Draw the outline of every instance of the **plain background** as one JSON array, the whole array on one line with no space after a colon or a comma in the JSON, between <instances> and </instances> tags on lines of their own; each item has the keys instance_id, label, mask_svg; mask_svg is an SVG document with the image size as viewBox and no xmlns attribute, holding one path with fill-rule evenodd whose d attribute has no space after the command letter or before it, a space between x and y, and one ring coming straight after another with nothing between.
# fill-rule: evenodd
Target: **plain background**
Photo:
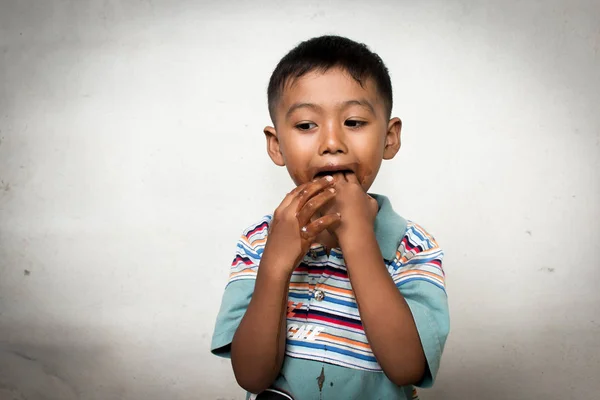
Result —
<instances>
[{"instance_id":1,"label":"plain background","mask_svg":"<svg viewBox=\"0 0 600 400\"><path fill-rule=\"evenodd\" d=\"M372 190L389 196L398 212L428 228L444 248L452 327L436 388L421 392L422 399L593 399L600 393L600 226L600 1L234 1L0 0L0 399L241 399L242 391L236 386L229 363L209 354L210 338L238 236L244 228L274 209L292 184L284 169L274 166L266 154L262 128L269 123L265 95L268 78L277 61L299 41L325 33L341 34L367 44L388 63L395 90L394 114L404 119L403 147L394 161L386 162Z\"/></svg>"}]
</instances>

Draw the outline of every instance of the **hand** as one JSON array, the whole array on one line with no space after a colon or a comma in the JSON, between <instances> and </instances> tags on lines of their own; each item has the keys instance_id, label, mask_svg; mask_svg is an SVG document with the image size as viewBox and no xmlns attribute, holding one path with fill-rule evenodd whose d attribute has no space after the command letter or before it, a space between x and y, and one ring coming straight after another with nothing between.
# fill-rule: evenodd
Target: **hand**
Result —
<instances>
[{"instance_id":1,"label":"hand","mask_svg":"<svg viewBox=\"0 0 600 400\"><path fill-rule=\"evenodd\" d=\"M308 251L318 234L325 230L334 226L340 219L339 213L334 212L323 215L316 219L312 218L316 212L336 196L336 191L333 187L333 179L330 175L314 181L306 183L297 187L287 195L274 213L269 229L269 233L262 260L270 259L268 265L274 265L282 271L290 275Z\"/></svg>"},{"instance_id":2,"label":"hand","mask_svg":"<svg viewBox=\"0 0 600 400\"><path fill-rule=\"evenodd\" d=\"M325 211L331 213L336 212L341 214L340 223L333 226L329 231L336 236L338 240L348 232L356 232L366 228L373 227L379 208L377 201L366 193L353 173L346 173L343 178L336 181L336 192L335 200L325 207Z\"/></svg>"}]
</instances>

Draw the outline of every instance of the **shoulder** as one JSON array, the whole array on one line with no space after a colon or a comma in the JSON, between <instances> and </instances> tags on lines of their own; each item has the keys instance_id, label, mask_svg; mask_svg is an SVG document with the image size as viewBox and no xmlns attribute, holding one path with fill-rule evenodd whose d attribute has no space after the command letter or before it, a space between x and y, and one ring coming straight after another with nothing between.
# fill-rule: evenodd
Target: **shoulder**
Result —
<instances>
[{"instance_id":1,"label":"shoulder","mask_svg":"<svg viewBox=\"0 0 600 400\"><path fill-rule=\"evenodd\" d=\"M257 261L260 259L266 243L270 224L272 219L272 215L265 215L264 217L244 229L237 243L237 250L236 252L238 256L247 256Z\"/></svg>"},{"instance_id":2,"label":"shoulder","mask_svg":"<svg viewBox=\"0 0 600 400\"><path fill-rule=\"evenodd\" d=\"M268 214L255 223L244 229L237 243L235 255L231 265L229 283L247 279L255 279L257 271L264 249L268 233L269 226L272 216Z\"/></svg>"},{"instance_id":3,"label":"shoulder","mask_svg":"<svg viewBox=\"0 0 600 400\"><path fill-rule=\"evenodd\" d=\"M431 283L441 289L445 292L445 274L442 264L444 253L433 236L429 233L421 226L411 221L407 221L407 225L405 233L398 247L395 258L390 265L390 270L397 286L401 286L410 282L426 282Z\"/></svg>"},{"instance_id":4,"label":"shoulder","mask_svg":"<svg viewBox=\"0 0 600 400\"><path fill-rule=\"evenodd\" d=\"M439 248L439 245L434 236L428 232L425 228L413 221L407 220L406 230L404 235L403 240L409 243L414 247L418 248L419 251L430 250L430 249Z\"/></svg>"},{"instance_id":5,"label":"shoulder","mask_svg":"<svg viewBox=\"0 0 600 400\"><path fill-rule=\"evenodd\" d=\"M399 244L396 255L397 262L405 263L414 258L419 258L424 257L431 260L439 260L440 264L444 254L435 237L431 234L423 227L413 221L407 220L406 230Z\"/></svg>"},{"instance_id":6,"label":"shoulder","mask_svg":"<svg viewBox=\"0 0 600 400\"><path fill-rule=\"evenodd\" d=\"M268 234L269 227L272 219L272 215L266 215L251 225L244 229L242 234L240 240L248 244L253 247L256 245L260 244L260 242L265 240Z\"/></svg>"}]
</instances>

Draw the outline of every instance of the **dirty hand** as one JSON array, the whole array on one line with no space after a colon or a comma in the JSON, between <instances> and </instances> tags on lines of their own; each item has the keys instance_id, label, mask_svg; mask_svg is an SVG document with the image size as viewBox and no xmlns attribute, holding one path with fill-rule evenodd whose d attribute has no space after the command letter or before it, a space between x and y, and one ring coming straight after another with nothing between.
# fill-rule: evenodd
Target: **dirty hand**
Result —
<instances>
[{"instance_id":1,"label":"dirty hand","mask_svg":"<svg viewBox=\"0 0 600 400\"><path fill-rule=\"evenodd\" d=\"M269 228L269 233L263 256L263 260L269 259L269 265L277 265L279 269L290 275L297 266L307 252L317 236L323 231L334 226L340 219L340 215L335 212L324 214L318 218L312 218L323 206L336 196L336 192L333 186L333 177L327 176L298 186L287 195L274 213Z\"/></svg>"},{"instance_id":2,"label":"dirty hand","mask_svg":"<svg viewBox=\"0 0 600 400\"><path fill-rule=\"evenodd\" d=\"M375 219L379 209L377 201L366 193L354 173L345 173L343 179L336 180L336 194L335 199L331 204L326 211L339 213L341 216L340 223L335 225L329 229L330 233L334 234L339 241L341 236L348 234L358 234L365 229L373 229Z\"/></svg>"}]
</instances>

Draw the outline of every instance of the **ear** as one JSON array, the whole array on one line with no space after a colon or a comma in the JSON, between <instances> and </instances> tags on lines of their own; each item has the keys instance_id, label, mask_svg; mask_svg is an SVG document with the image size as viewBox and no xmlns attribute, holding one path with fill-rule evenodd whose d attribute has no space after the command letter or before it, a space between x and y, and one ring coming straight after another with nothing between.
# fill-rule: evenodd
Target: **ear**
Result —
<instances>
[{"instance_id":1,"label":"ear","mask_svg":"<svg viewBox=\"0 0 600 400\"><path fill-rule=\"evenodd\" d=\"M268 126L264 128L264 133L266 137L267 145L267 151L271 159L276 165L281 166L285 166L285 161L283 155L280 148L280 144L274 127Z\"/></svg>"},{"instance_id":2,"label":"ear","mask_svg":"<svg viewBox=\"0 0 600 400\"><path fill-rule=\"evenodd\" d=\"M389 121L385 140L385 144L383 158L385 160L390 160L396 155L399 150L401 146L401 131L402 123L399 118L394 118Z\"/></svg>"}]
</instances>

